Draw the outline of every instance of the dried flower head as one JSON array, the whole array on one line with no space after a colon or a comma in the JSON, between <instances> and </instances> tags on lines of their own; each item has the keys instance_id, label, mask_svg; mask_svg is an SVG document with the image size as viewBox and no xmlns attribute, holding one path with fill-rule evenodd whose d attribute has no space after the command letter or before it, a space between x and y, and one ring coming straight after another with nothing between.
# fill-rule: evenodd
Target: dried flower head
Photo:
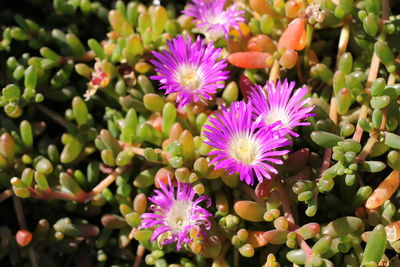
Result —
<instances>
[{"instance_id":1,"label":"dried flower head","mask_svg":"<svg viewBox=\"0 0 400 267\"><path fill-rule=\"evenodd\" d=\"M96 61L95 65L94 66L94 70L91 75L91 78L88 84L88 88L86 92L84 94L85 100L89 100L92 96L96 94L97 90L100 88L106 87L110 82L111 78L109 74L105 71L100 61Z\"/></svg>"},{"instance_id":2,"label":"dried flower head","mask_svg":"<svg viewBox=\"0 0 400 267\"><path fill-rule=\"evenodd\" d=\"M280 129L288 132L294 136L300 136L292 130L295 126L309 125L310 123L302 121L315 114L310 113L314 107L304 107L309 98L304 99L304 97L308 91L305 86L294 91L293 96L292 93L296 82L290 82L290 85L286 79L284 82L278 81L276 85L272 83L267 83L266 86L267 96L266 96L263 88L259 85L254 86L250 94L251 103L253 104L254 118L261 117L265 125L270 125L276 122L281 122Z\"/></svg>"},{"instance_id":3,"label":"dried flower head","mask_svg":"<svg viewBox=\"0 0 400 267\"><path fill-rule=\"evenodd\" d=\"M231 105L229 110L223 107L221 113L215 113L216 118L210 116L210 121L212 125L203 126L210 131L203 132L208 139L206 143L217 149L212 151L208 154L215 156L209 164L215 164L215 168L219 169L223 168L231 174L238 172L240 175L240 179L250 185L254 185L254 174L260 183L264 178L271 179L270 173L277 173L277 170L270 164L282 164L282 161L275 157L287 154L288 150L277 151L276 149L287 145L291 143L285 138L277 134L276 129L280 127L280 123L276 123L267 127L259 128L260 124L259 120L254 121L252 117L253 112L252 103L236 102Z\"/></svg>"},{"instance_id":4,"label":"dried flower head","mask_svg":"<svg viewBox=\"0 0 400 267\"><path fill-rule=\"evenodd\" d=\"M201 196L195 199L195 193L190 184L177 182L177 189L174 188L170 180L168 185L160 183L161 190L154 190L155 196L148 198L153 204L151 207L152 213L145 213L141 215L142 221L140 228L151 228L156 227L150 240L153 241L160 235L165 233L167 238L162 241L163 244L169 244L176 241L177 250L181 250L181 243L188 243L192 240L188 236L190 230L194 228L197 230L198 234L204 234L202 227L209 229L211 225L209 217L213 215L199 205L201 202L205 202L208 208L211 204L211 199L207 196Z\"/></svg>"},{"instance_id":5,"label":"dried flower head","mask_svg":"<svg viewBox=\"0 0 400 267\"><path fill-rule=\"evenodd\" d=\"M209 38L212 40L215 40L223 36L228 39L229 30L232 28L239 30L239 22L245 22L245 18L242 16L245 11L237 10L235 3L225 10L224 11L224 7L226 0L192 0L193 3L188 5L188 7L182 12L189 16L194 17L194 22L198 23L197 27Z\"/></svg>"},{"instance_id":6,"label":"dried flower head","mask_svg":"<svg viewBox=\"0 0 400 267\"><path fill-rule=\"evenodd\" d=\"M220 82L227 79L229 71L223 71L227 64L224 60L217 60L220 55L221 50L214 48L212 43L206 44L205 41L199 38L193 43L190 37L185 40L182 36L178 36L170 42L168 42L169 52L164 50L162 53L154 52L153 53L157 60L150 61L156 66L156 70L159 74L150 78L159 80L162 85L159 89L165 89L167 94L174 93L178 93L176 102L179 103L179 108L188 105L191 101L195 102L213 99L211 95L215 93L218 88L225 87Z\"/></svg>"}]
</instances>

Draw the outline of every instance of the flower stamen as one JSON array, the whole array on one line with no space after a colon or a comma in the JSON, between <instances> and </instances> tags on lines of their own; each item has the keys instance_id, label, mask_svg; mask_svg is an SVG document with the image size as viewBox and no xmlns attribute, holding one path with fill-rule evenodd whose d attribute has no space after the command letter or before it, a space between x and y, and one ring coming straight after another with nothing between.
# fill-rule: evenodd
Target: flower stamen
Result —
<instances>
[{"instance_id":1,"label":"flower stamen","mask_svg":"<svg viewBox=\"0 0 400 267\"><path fill-rule=\"evenodd\" d=\"M230 155L235 159L246 164L253 164L259 157L259 144L257 144L253 138L244 136L243 135L240 135L233 137L229 146L228 150Z\"/></svg>"},{"instance_id":2,"label":"flower stamen","mask_svg":"<svg viewBox=\"0 0 400 267\"><path fill-rule=\"evenodd\" d=\"M195 91L201 88L202 84L201 76L198 70L194 67L183 66L179 71L178 69L178 79L177 77L178 82L182 84L182 85L186 90L191 91Z\"/></svg>"}]
</instances>

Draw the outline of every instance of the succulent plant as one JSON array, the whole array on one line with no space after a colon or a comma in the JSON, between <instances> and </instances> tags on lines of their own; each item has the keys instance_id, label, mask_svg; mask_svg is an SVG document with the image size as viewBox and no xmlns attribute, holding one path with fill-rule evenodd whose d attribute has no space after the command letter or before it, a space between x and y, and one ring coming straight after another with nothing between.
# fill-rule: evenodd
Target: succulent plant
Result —
<instances>
[{"instance_id":1,"label":"succulent plant","mask_svg":"<svg viewBox=\"0 0 400 267\"><path fill-rule=\"evenodd\" d=\"M0 11L1 32L0 43L0 266L186 266L369 266L400 266L400 145L399 20L399 2L386 0L198 0L179 1L28 0L21 2L3 1Z\"/></svg>"}]
</instances>

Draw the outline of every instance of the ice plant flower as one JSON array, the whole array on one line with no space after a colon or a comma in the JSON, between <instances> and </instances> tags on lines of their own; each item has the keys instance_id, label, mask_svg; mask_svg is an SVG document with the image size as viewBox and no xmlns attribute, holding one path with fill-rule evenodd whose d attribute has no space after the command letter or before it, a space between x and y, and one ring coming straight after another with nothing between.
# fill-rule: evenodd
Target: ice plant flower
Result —
<instances>
[{"instance_id":1,"label":"ice plant flower","mask_svg":"<svg viewBox=\"0 0 400 267\"><path fill-rule=\"evenodd\" d=\"M176 190L169 179L169 185L160 183L161 190L154 190L155 195L149 198L152 203L151 209L153 213L145 213L141 215L142 220L140 228L155 228L151 239L152 243L156 238L162 234L166 234L167 238L162 241L163 244L169 244L176 241L177 250L181 250L181 243L189 243L191 240L188 235L190 230L194 228L198 234L204 234L203 228L210 229L211 223L209 218L213 215L199 205L201 202L205 202L207 208L211 205L211 199L207 196L202 196L195 198L195 193L190 184L178 182Z\"/></svg>"},{"instance_id":2,"label":"ice plant flower","mask_svg":"<svg viewBox=\"0 0 400 267\"><path fill-rule=\"evenodd\" d=\"M198 23L197 26L206 36L212 40L215 40L223 36L228 39L229 30L232 28L236 29L240 31L239 26L239 22L245 22L245 18L242 16L245 11L237 10L236 4L232 5L224 11L224 7L226 0L192 0L192 4L189 4L186 9L181 12L185 14L194 18L194 22Z\"/></svg>"},{"instance_id":3,"label":"ice plant flower","mask_svg":"<svg viewBox=\"0 0 400 267\"><path fill-rule=\"evenodd\" d=\"M217 60L221 53L221 49L216 49L212 43L207 44L199 37L192 43L190 36L185 39L181 36L179 36L168 42L169 52L164 50L162 53L154 52L153 53L157 60L151 60L152 64L155 65L158 75L150 77L155 80L159 80L162 85L159 89L165 89L167 94L174 93L178 93L176 101L180 108L187 105L191 102L205 101L203 99L212 99L211 95L215 93L218 88L225 87L220 82L227 79L229 71L223 71L227 64L224 60Z\"/></svg>"},{"instance_id":4,"label":"ice plant flower","mask_svg":"<svg viewBox=\"0 0 400 267\"><path fill-rule=\"evenodd\" d=\"M215 113L215 117L210 117L210 125L203 125L207 129L204 133L207 139L206 143L215 148L215 149L208 154L215 157L210 162L210 164L215 164L215 169L225 169L230 175L236 172L240 174L240 179L250 185L254 184L255 176L261 183L264 178L271 179L270 173L278 173L272 164L282 164L282 161L275 157L287 154L289 150L275 150L291 143L288 140L275 132L280 123L279 122L268 126L260 128L260 124L259 120L254 121L252 117L253 112L252 103L238 102L234 102L228 111L224 106L220 113Z\"/></svg>"},{"instance_id":5,"label":"ice plant flower","mask_svg":"<svg viewBox=\"0 0 400 267\"><path fill-rule=\"evenodd\" d=\"M288 83L287 79L284 82L279 81L275 84L266 82L266 96L264 90L259 84L253 87L250 93L251 102L253 106L254 118L262 117L265 125L269 125L279 121L281 123L280 130L286 130L293 136L300 136L291 129L297 126L309 125L310 123L303 121L314 114L310 113L314 107L304 107L310 98L304 98L304 97L308 91L306 87L302 87L296 90L292 93L295 86L295 82Z\"/></svg>"}]
</instances>

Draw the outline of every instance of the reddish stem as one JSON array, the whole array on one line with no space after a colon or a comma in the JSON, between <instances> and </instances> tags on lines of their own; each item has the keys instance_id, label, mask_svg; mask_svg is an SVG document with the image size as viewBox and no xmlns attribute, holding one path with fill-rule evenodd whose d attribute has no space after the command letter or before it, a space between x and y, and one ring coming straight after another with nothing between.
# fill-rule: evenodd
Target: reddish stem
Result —
<instances>
[{"instance_id":1,"label":"reddish stem","mask_svg":"<svg viewBox=\"0 0 400 267\"><path fill-rule=\"evenodd\" d=\"M281 176L275 175L273 177L276 186L276 190L277 190L280 197L280 199L285 216L289 223L289 229L293 229L292 230L297 228L293 214L290 207L289 198L286 193L286 189L285 189L281 180Z\"/></svg>"}]
</instances>

